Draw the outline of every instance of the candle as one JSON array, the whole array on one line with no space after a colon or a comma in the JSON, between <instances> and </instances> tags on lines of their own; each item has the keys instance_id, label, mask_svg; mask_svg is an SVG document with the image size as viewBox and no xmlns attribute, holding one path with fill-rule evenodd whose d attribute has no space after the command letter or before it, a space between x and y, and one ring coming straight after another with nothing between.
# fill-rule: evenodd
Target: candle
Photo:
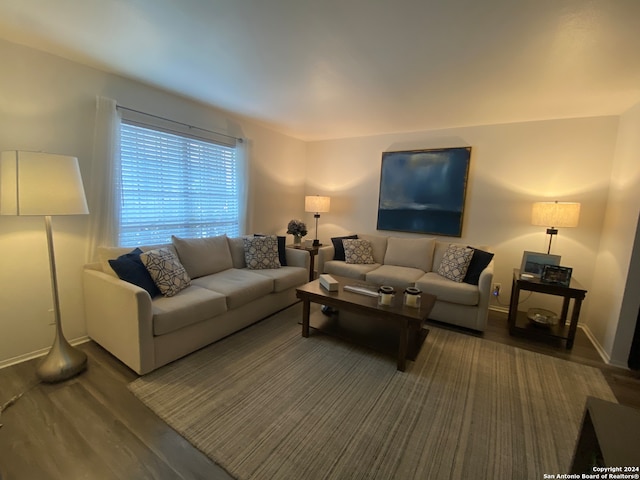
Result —
<instances>
[{"instance_id":1,"label":"candle","mask_svg":"<svg viewBox=\"0 0 640 480\"><path fill-rule=\"evenodd\" d=\"M378 301L379 305L383 305L387 306L391 305L392 301L395 291L393 287L387 286L381 286L378 293L379 300Z\"/></svg>"},{"instance_id":2,"label":"candle","mask_svg":"<svg viewBox=\"0 0 640 480\"><path fill-rule=\"evenodd\" d=\"M418 295L411 295L407 294L405 298L407 307L408 306L415 307L417 306Z\"/></svg>"},{"instance_id":3,"label":"candle","mask_svg":"<svg viewBox=\"0 0 640 480\"><path fill-rule=\"evenodd\" d=\"M418 308L420 305L420 297L421 291L417 288L413 287L409 287L405 290L404 301L405 305L414 308Z\"/></svg>"},{"instance_id":4,"label":"candle","mask_svg":"<svg viewBox=\"0 0 640 480\"><path fill-rule=\"evenodd\" d=\"M391 305L392 296L394 295L390 294L386 294L382 293L384 294L380 294L380 304L385 305Z\"/></svg>"}]
</instances>

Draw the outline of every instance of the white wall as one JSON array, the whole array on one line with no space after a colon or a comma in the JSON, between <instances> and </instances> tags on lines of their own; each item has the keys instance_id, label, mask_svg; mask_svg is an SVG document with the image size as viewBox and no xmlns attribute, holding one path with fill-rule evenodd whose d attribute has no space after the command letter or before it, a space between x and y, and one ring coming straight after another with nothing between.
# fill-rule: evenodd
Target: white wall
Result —
<instances>
[{"instance_id":1,"label":"white wall","mask_svg":"<svg viewBox=\"0 0 640 480\"><path fill-rule=\"evenodd\" d=\"M599 293L593 289L594 271L608 194L618 122L615 116L459 128L443 130L313 142L308 145L308 168L307 193L329 194L332 199L332 211L322 216L320 241L328 242L331 236L353 232L375 232L376 225L382 151L393 151L470 145L472 151L464 217L462 238L444 237L454 242L491 246L495 254L495 282L502 283L501 305L507 307L513 268L519 267L524 250L546 252L548 240L544 227L530 226L531 203L546 199L582 202L580 225L576 228L561 229L553 244L552 253L562 255L562 265L574 267L574 275L590 292L584 305L585 319L591 298ZM560 299L534 294L519 307L524 310L532 306L545 306L559 311ZM413 235L391 232L379 232L388 235Z\"/></svg>"},{"instance_id":2,"label":"white wall","mask_svg":"<svg viewBox=\"0 0 640 480\"><path fill-rule=\"evenodd\" d=\"M631 249L638 217L638 136L640 113L637 106L621 117L618 135L618 116L471 127L307 143L278 134L252 122L115 75L111 75L31 49L0 41L3 70L0 80L0 150L37 150L78 156L86 187L90 184L94 105L96 94L114 98L122 105L247 138L251 167L250 230L283 234L291 217L305 219L313 236L313 215L303 213L304 194L329 194L332 198L331 212L321 216L318 237L326 243L334 235L355 231L375 232L381 156L384 151L472 145L472 156L462 238L451 241L490 245L496 253L496 282L503 283L502 305L507 304L512 269L519 266L523 250L546 251L547 238L543 228L529 225L531 203L545 198L583 202L579 228L562 229L554 242L553 253L562 255L562 263L574 267L574 274L589 290L582 319L605 350L620 360L628 349L624 336L633 325L628 319L617 324L612 304L628 317L638 299L620 295L626 284L638 281L638 255L632 256ZM47 350L53 338L49 274L43 219L2 216L0 226L0 366ZM54 236L59 273L63 322L68 339L84 337L80 273L84 262L88 217L55 217ZM520 308L546 303L534 296ZM636 269L627 272L630 258ZM605 280L613 274L614 282Z\"/></svg>"},{"instance_id":3,"label":"white wall","mask_svg":"<svg viewBox=\"0 0 640 480\"><path fill-rule=\"evenodd\" d=\"M222 112L116 75L112 75L24 47L0 40L0 57L3 61L0 83L0 150L29 150L78 156L86 190L90 183L90 169L96 94L114 98L119 104L205 128L224 131L247 138L253 189L249 214L251 230L273 233L284 233L289 218L302 215L305 174L305 144L242 119L235 118ZM1 216L0 221L0 360L0 366L29 357L48 348L53 340L49 270L43 218ZM81 269L84 263L88 217L53 217L53 224L63 324L67 339L77 339L86 335L82 302Z\"/></svg>"},{"instance_id":4,"label":"white wall","mask_svg":"<svg viewBox=\"0 0 640 480\"><path fill-rule=\"evenodd\" d=\"M594 276L593 289L599 295L594 295L594 299L587 323L592 339L596 342L612 364L626 367L635 325L640 305L640 244L638 226L640 207L640 103L621 116L613 165L607 208Z\"/></svg>"}]
</instances>

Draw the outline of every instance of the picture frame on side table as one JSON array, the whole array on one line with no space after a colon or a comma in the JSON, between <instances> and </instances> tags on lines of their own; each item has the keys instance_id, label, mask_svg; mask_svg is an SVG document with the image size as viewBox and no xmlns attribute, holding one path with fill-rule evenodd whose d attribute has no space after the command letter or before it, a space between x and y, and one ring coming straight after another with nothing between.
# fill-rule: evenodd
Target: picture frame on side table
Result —
<instances>
[{"instance_id":1,"label":"picture frame on side table","mask_svg":"<svg viewBox=\"0 0 640 480\"><path fill-rule=\"evenodd\" d=\"M554 265L545 265L541 277L541 281L545 283L563 286L568 287L571 281L572 269L571 267L558 266Z\"/></svg>"},{"instance_id":2,"label":"picture frame on side table","mask_svg":"<svg viewBox=\"0 0 640 480\"><path fill-rule=\"evenodd\" d=\"M543 271L545 265L559 266L560 264L561 256L529 251L524 251L520 271L520 275L528 276L537 278L541 278Z\"/></svg>"}]
</instances>

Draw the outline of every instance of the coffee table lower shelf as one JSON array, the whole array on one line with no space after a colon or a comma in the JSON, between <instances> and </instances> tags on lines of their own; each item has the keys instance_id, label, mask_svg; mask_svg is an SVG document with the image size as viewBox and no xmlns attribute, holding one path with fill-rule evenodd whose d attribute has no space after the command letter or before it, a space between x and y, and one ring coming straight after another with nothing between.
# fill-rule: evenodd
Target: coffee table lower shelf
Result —
<instances>
[{"instance_id":1,"label":"coffee table lower shelf","mask_svg":"<svg viewBox=\"0 0 640 480\"><path fill-rule=\"evenodd\" d=\"M400 367L403 362L398 357L401 346L399 327L385 320L364 316L343 311L329 316L322 313L320 308L313 305L310 311L310 332L314 331L334 337L352 344L364 347L391 357L396 357L398 361L398 370L403 371ZM407 342L407 349L405 360L415 361L429 332L427 328L422 327L418 330L410 330Z\"/></svg>"},{"instance_id":2,"label":"coffee table lower shelf","mask_svg":"<svg viewBox=\"0 0 640 480\"><path fill-rule=\"evenodd\" d=\"M541 340L553 338L559 341L564 340L568 340L569 336L569 326L561 323L554 325L547 326L543 325L536 325L531 321L529 319L526 312L522 312L518 311L516 315L516 319L510 327L510 334L515 335L520 335Z\"/></svg>"}]
</instances>

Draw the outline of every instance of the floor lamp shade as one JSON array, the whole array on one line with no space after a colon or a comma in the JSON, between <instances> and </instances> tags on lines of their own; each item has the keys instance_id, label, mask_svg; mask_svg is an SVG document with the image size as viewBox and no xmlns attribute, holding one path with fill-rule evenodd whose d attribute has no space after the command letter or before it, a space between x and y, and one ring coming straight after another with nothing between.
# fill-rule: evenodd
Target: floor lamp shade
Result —
<instances>
[{"instance_id":1,"label":"floor lamp shade","mask_svg":"<svg viewBox=\"0 0 640 480\"><path fill-rule=\"evenodd\" d=\"M73 157L35 152L2 152L0 167L0 215L37 215L44 216L88 214L88 210L77 159Z\"/></svg>"},{"instance_id":2,"label":"floor lamp shade","mask_svg":"<svg viewBox=\"0 0 640 480\"><path fill-rule=\"evenodd\" d=\"M54 318L55 317L56 334L53 345L45 358L39 365L36 372L43 381L54 382L66 379L82 371L86 365L86 354L70 345L64 337L61 324L58 289L51 223L51 216L89 214L77 159L74 157L34 152L9 151L0 153L0 215L35 216L44 216L49 256Z\"/></svg>"},{"instance_id":3,"label":"floor lamp shade","mask_svg":"<svg viewBox=\"0 0 640 480\"><path fill-rule=\"evenodd\" d=\"M550 253L552 237L558 233L557 227L578 227L580 212L580 203L574 202L555 202L534 202L532 210L531 223L532 225L548 227L547 232L550 236L548 251Z\"/></svg>"},{"instance_id":4,"label":"floor lamp shade","mask_svg":"<svg viewBox=\"0 0 640 480\"><path fill-rule=\"evenodd\" d=\"M320 217L320 213L324 213L329 212L330 208L330 197L324 196L314 195L316 196L305 196L305 212L314 212L315 224L315 238L313 242L314 247L320 245L317 234L318 230L318 220Z\"/></svg>"}]
</instances>

